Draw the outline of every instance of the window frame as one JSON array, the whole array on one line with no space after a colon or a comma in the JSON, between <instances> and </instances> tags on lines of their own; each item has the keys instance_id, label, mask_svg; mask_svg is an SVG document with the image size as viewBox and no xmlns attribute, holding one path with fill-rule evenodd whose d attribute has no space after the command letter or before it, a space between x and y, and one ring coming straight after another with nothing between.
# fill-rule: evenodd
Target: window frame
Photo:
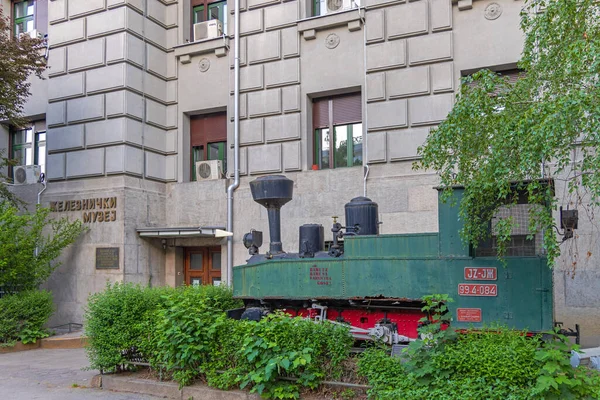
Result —
<instances>
[{"instance_id":1,"label":"window frame","mask_svg":"<svg viewBox=\"0 0 600 400\"><path fill-rule=\"evenodd\" d=\"M217 150L218 154L217 159L222 161L223 173L226 174L227 170L227 112L219 112L217 113L203 114L190 117L190 169L191 167L190 181L196 181L195 170L195 162L216 159L211 157L209 149L210 145L217 144ZM202 156L198 157L199 153Z\"/></svg>"},{"instance_id":2,"label":"window frame","mask_svg":"<svg viewBox=\"0 0 600 400\"><path fill-rule=\"evenodd\" d=\"M212 1L208 0L192 0L191 5L191 14L192 36L193 38L193 25L197 23L208 21L208 19L211 8L218 8L218 15L217 19L221 21L223 26L223 31L225 35L227 31L228 8L227 5L227 0ZM198 22L197 16L197 12L202 12L202 20Z\"/></svg>"},{"instance_id":3,"label":"window frame","mask_svg":"<svg viewBox=\"0 0 600 400\"><path fill-rule=\"evenodd\" d=\"M9 159L14 160L19 162L14 166L40 165L41 172L45 174L46 156L46 131L37 131L34 124L19 129L11 126L9 140ZM24 149L25 151L25 160L17 159L15 156L16 150L20 151ZM19 143L15 143L16 136L21 132L24 132L25 141ZM31 160L27 160L27 152L28 148L31 152L30 156ZM28 140L28 135L31 135L31 140ZM43 158L43 163L39 163L41 158ZM12 175L12 170L8 172ZM40 138L44 135L42 140Z\"/></svg>"},{"instance_id":4,"label":"window frame","mask_svg":"<svg viewBox=\"0 0 600 400\"><path fill-rule=\"evenodd\" d=\"M313 99L313 147L312 151L313 159L313 169L332 169L350 167L363 165L363 159L364 155L361 150L360 157L360 164L355 164L354 157L355 148L354 135L354 130L357 125L360 125L361 135L361 147L365 139L364 127L362 125L362 101L361 92L344 95ZM341 127L346 127L346 141L347 145L346 154L346 165L338 165L338 161L335 156L338 131ZM343 103L344 97L355 102L354 107L358 106L358 111L353 109L350 116L347 112L342 116L338 116L336 110L343 107ZM323 165L323 152L322 140L324 131L329 131L329 149L327 166ZM322 102L327 102L326 110L327 118L327 122L325 125L322 115L324 107ZM320 111L317 117L317 107Z\"/></svg>"},{"instance_id":5,"label":"window frame","mask_svg":"<svg viewBox=\"0 0 600 400\"><path fill-rule=\"evenodd\" d=\"M18 37L18 35L28 33L36 29L36 16L37 2L34 0L21 0L17 1L11 1L12 23L12 32L14 37ZM31 2L33 9L33 13L17 18L17 5L24 3L28 3ZM23 22L27 22L32 21L34 27L30 30L26 30L17 34L17 25Z\"/></svg>"}]
</instances>

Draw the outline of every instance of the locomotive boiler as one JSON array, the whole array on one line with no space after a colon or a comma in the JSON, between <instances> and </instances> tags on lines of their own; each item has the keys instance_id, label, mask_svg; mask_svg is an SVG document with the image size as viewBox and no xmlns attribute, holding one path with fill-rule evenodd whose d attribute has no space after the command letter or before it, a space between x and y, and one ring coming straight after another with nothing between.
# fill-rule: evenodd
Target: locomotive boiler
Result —
<instances>
[{"instance_id":1,"label":"locomotive boiler","mask_svg":"<svg viewBox=\"0 0 600 400\"><path fill-rule=\"evenodd\" d=\"M293 182L282 175L258 177L250 183L253 199L267 209L270 234L269 250L261 254L262 232L252 231L244 236L244 243L251 255L246 264L233 267L233 285L234 297L244 300L245 308L229 312L233 318L258 319L272 310L283 310L293 316L301 316L349 325L352 333L358 339L376 338L391 344L404 343L417 338L423 296L434 294L447 294L455 300L448 305L453 327L459 328L482 327L497 323L534 332L550 330L553 326L553 291L551 270L544 255L526 251L519 255L506 256L504 264L491 254L476 254L462 242L459 233L461 226L457 207L448 202L439 204L439 232L411 234L379 234L378 205L367 197L356 197L346 204L344 225L334 219L329 246L325 247L325 230L322 225L308 224L299 227L298 253L285 253L281 242L280 209L293 198ZM460 200L461 190L457 189L453 194Z\"/></svg>"}]
</instances>

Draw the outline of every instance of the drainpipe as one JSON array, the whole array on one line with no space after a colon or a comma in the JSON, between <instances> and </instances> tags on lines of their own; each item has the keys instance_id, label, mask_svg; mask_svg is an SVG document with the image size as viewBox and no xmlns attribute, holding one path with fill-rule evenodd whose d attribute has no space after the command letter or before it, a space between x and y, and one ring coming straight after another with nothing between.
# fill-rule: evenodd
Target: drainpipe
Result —
<instances>
[{"instance_id":1,"label":"drainpipe","mask_svg":"<svg viewBox=\"0 0 600 400\"><path fill-rule=\"evenodd\" d=\"M363 196L367 198L367 181L369 173L368 156L368 128L367 95L367 56L366 17L366 8L358 6L358 14L363 26L362 25L363 33L363 64L364 84L364 88L362 97L363 101L363 150L364 148L363 157ZM364 17L361 13L361 11L365 12Z\"/></svg>"},{"instance_id":2,"label":"drainpipe","mask_svg":"<svg viewBox=\"0 0 600 400\"><path fill-rule=\"evenodd\" d=\"M227 232L233 232L233 191L239 187L239 95L239 85L240 75L239 71L240 65L240 20L239 18L240 0L235 0L234 3L234 181L227 189ZM232 288L233 258L233 236L227 237L227 285Z\"/></svg>"},{"instance_id":3,"label":"drainpipe","mask_svg":"<svg viewBox=\"0 0 600 400\"><path fill-rule=\"evenodd\" d=\"M45 180L45 174L42 173L40 177L40 178L39 182L43 184L43 188L37 195L37 205L38 207L41 203L41 195L47 188L47 184ZM39 248L37 245L35 248L35 256L37 257L39 252Z\"/></svg>"}]
</instances>

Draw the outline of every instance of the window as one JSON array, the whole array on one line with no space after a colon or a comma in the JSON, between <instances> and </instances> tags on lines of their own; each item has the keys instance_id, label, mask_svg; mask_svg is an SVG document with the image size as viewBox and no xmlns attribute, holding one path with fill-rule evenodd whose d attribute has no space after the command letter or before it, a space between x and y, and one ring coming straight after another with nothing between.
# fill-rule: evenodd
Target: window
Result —
<instances>
[{"instance_id":1,"label":"window","mask_svg":"<svg viewBox=\"0 0 600 400\"><path fill-rule=\"evenodd\" d=\"M514 193L516 204L512 204L507 206L501 206L488 224L489 237L485 240L479 243L477 247L472 250L472 255L476 257L489 257L498 255L498 240L496 227L499 221L507 218L511 218L515 224L512 229L509 240L505 245L506 251L505 256L535 256L544 253L543 244L543 236L541 232L530 232L529 227L530 213L542 205L529 203L526 191L522 189L515 189Z\"/></svg>"},{"instance_id":2,"label":"window","mask_svg":"<svg viewBox=\"0 0 600 400\"><path fill-rule=\"evenodd\" d=\"M329 98L313 100L314 155L313 160L313 169L323 169L358 166L362 164L362 144L363 140L362 121L362 105L360 93Z\"/></svg>"},{"instance_id":3,"label":"window","mask_svg":"<svg viewBox=\"0 0 600 400\"><path fill-rule=\"evenodd\" d=\"M207 0L196 0L192 2L192 20L193 24L215 19L219 20L223 25L223 32L227 33L227 1L208 2Z\"/></svg>"},{"instance_id":4,"label":"window","mask_svg":"<svg viewBox=\"0 0 600 400\"><path fill-rule=\"evenodd\" d=\"M360 7L360 0L313 0L313 16L320 16L328 14L347 10Z\"/></svg>"},{"instance_id":5,"label":"window","mask_svg":"<svg viewBox=\"0 0 600 400\"><path fill-rule=\"evenodd\" d=\"M17 165L40 165L41 169L41 172L45 173L46 147L46 132L35 132L32 126L31 128L13 131L11 135L10 159L16 160Z\"/></svg>"},{"instance_id":6,"label":"window","mask_svg":"<svg viewBox=\"0 0 600 400\"><path fill-rule=\"evenodd\" d=\"M18 38L20 34L30 32L35 29L35 19L34 15L35 7L33 0L27 1L22 1L14 3L14 36Z\"/></svg>"},{"instance_id":7,"label":"window","mask_svg":"<svg viewBox=\"0 0 600 400\"><path fill-rule=\"evenodd\" d=\"M190 117L190 133L191 159L192 163L191 168L191 177L194 182L196 179L196 172L195 165L197 161L212 160L221 160L224 174L227 170L227 124L226 113L216 113Z\"/></svg>"}]
</instances>

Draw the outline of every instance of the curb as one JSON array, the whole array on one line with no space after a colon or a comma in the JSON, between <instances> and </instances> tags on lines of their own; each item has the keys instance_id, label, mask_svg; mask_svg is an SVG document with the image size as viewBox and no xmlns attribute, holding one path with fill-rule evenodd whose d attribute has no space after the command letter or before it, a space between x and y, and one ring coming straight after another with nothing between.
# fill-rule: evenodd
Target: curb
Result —
<instances>
[{"instance_id":1,"label":"curb","mask_svg":"<svg viewBox=\"0 0 600 400\"><path fill-rule=\"evenodd\" d=\"M34 343L28 344L24 344L18 341L13 347L0 347L0 354L4 354L39 349L76 349L85 347L88 343L88 337L53 338L51 337L38 340Z\"/></svg>"},{"instance_id":2,"label":"curb","mask_svg":"<svg viewBox=\"0 0 600 400\"><path fill-rule=\"evenodd\" d=\"M78 337L62 338L58 337L54 338L47 338L41 339L40 344L40 348L45 349L74 349L81 348L85 347L88 343L88 337Z\"/></svg>"},{"instance_id":3,"label":"curb","mask_svg":"<svg viewBox=\"0 0 600 400\"><path fill-rule=\"evenodd\" d=\"M136 378L131 376L103 375L97 375L92 378L92 387L101 388L106 390L144 394L178 400L198 399L207 400L259 400L260 396L237 390L227 391L223 391L205 386L200 384L196 384L179 389L178 384L173 382L159 382L152 380Z\"/></svg>"}]
</instances>

